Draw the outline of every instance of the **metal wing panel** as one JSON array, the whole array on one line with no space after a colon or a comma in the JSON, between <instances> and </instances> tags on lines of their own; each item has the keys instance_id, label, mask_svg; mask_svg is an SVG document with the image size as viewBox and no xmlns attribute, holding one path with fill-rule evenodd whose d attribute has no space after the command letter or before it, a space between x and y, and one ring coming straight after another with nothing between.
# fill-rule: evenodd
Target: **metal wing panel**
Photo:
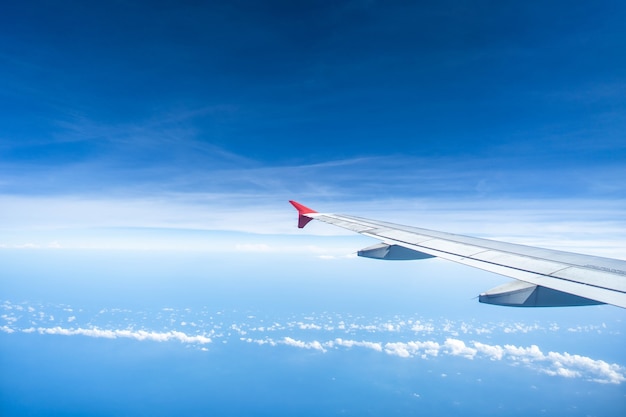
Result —
<instances>
[{"instance_id":1,"label":"metal wing panel","mask_svg":"<svg viewBox=\"0 0 626 417\"><path fill-rule=\"evenodd\" d=\"M321 213L310 213L305 216L318 220L359 233L369 230L373 228L372 226L355 221L347 220L343 220L340 216L320 214Z\"/></svg>"},{"instance_id":2,"label":"metal wing panel","mask_svg":"<svg viewBox=\"0 0 626 417\"><path fill-rule=\"evenodd\" d=\"M486 249L481 247L474 246L463 243L459 243L446 240L438 239L431 239L433 240L426 241L419 245L436 251L454 254L463 257L472 257L477 255L486 251Z\"/></svg>"},{"instance_id":3,"label":"metal wing panel","mask_svg":"<svg viewBox=\"0 0 626 417\"><path fill-rule=\"evenodd\" d=\"M369 229L366 234L373 237L393 239L395 241L408 243L413 244L419 244L429 240L433 240L432 236L419 235L419 234L408 232L401 230L381 229Z\"/></svg>"},{"instance_id":4,"label":"metal wing panel","mask_svg":"<svg viewBox=\"0 0 626 417\"><path fill-rule=\"evenodd\" d=\"M568 265L558 262L520 255L505 253L494 250L489 250L477 254L471 257L472 259L489 263L501 265L505 265L512 268L530 271L544 275L549 275L568 267Z\"/></svg>"},{"instance_id":5,"label":"metal wing panel","mask_svg":"<svg viewBox=\"0 0 626 417\"><path fill-rule=\"evenodd\" d=\"M626 293L626 279L622 279L617 275L606 272L590 270L578 267L571 267L552 274L550 275L553 277L575 282L583 282L583 281L589 285L606 288L611 288L621 292Z\"/></svg>"}]
</instances>

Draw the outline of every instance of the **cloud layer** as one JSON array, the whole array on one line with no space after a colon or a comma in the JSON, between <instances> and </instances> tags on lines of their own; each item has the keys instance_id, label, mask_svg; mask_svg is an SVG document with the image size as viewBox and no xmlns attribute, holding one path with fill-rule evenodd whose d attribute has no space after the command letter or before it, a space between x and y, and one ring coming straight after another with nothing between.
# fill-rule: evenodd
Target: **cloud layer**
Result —
<instances>
[{"instance_id":1,"label":"cloud layer","mask_svg":"<svg viewBox=\"0 0 626 417\"><path fill-rule=\"evenodd\" d=\"M27 333L37 332L40 334L57 335L72 336L78 335L96 338L105 338L109 339L126 338L142 341L149 341L164 342L176 340L182 343L195 344L207 344L212 342L211 338L204 335L189 335L179 331L160 332L140 330L122 330L118 329L112 330L95 328L64 328L57 326L50 328L33 328L23 329L22 332Z\"/></svg>"},{"instance_id":2,"label":"cloud layer","mask_svg":"<svg viewBox=\"0 0 626 417\"><path fill-rule=\"evenodd\" d=\"M602 360L595 360L585 356L554 352L543 353L536 344L526 347L510 345L490 345L475 341L467 343L459 339L449 338L442 343L435 341L386 342L388 343L365 341L347 340L339 338L327 341L304 341L286 337L279 340L268 338L257 340L249 338L241 338L243 342L272 346L284 345L302 349L315 350L325 353L331 349L360 347L404 358L415 358L428 359L434 357L455 356L470 360L481 359L488 359L494 361L504 361L511 365L523 365L537 370L548 375L569 378L582 378L589 381L607 384L620 384L626 381L626 368L616 364L610 364Z\"/></svg>"},{"instance_id":3,"label":"cloud layer","mask_svg":"<svg viewBox=\"0 0 626 417\"><path fill-rule=\"evenodd\" d=\"M233 345L242 344L274 348L296 348L324 354L333 351L350 351L364 349L409 360L431 360L435 358L456 357L472 361L486 361L524 367L553 377L574 378L605 384L623 384L626 380L626 368L619 364L565 351L543 350L535 343L494 343L493 339L508 340L516 339L535 340L549 334L575 337L583 333L621 342L621 324L604 323L573 327L553 322L472 322L395 316L390 318L354 316L329 313L313 314L297 317L265 319L252 314L243 314L234 312L165 308L154 311L134 311L123 309L105 309L89 314L82 310L65 305L50 306L6 301L0 304L2 324L0 330L7 334L28 334L74 336L114 339L126 338L142 342L178 342L205 350L215 341ZM125 323L125 328L120 328L120 323Z\"/></svg>"}]
</instances>

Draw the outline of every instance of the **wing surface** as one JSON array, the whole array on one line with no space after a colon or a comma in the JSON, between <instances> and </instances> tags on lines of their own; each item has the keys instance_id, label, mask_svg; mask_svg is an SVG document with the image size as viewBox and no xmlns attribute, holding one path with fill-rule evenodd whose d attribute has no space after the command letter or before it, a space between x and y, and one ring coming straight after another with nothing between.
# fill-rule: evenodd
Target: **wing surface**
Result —
<instances>
[{"instance_id":1,"label":"wing surface","mask_svg":"<svg viewBox=\"0 0 626 417\"><path fill-rule=\"evenodd\" d=\"M303 227L311 220L318 220L380 240L380 244L359 251L360 256L381 259L421 259L429 257L438 257L519 280L488 291L479 296L479 302L515 306L551 306L609 304L626 308L626 261L541 248L453 234L346 215L319 213L298 203L291 201L299 213L299 225Z\"/></svg>"}]
</instances>

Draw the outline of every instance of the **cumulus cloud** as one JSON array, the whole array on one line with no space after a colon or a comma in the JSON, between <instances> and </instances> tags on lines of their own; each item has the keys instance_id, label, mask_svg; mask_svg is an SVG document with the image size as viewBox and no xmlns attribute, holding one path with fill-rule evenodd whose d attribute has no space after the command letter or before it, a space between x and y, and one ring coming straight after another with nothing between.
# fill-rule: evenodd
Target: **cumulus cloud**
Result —
<instances>
[{"instance_id":1,"label":"cumulus cloud","mask_svg":"<svg viewBox=\"0 0 626 417\"><path fill-rule=\"evenodd\" d=\"M484 355L492 360L501 360L504 354L504 350L501 346L495 345L489 345L478 342L474 342L474 346L478 352Z\"/></svg>"},{"instance_id":2,"label":"cumulus cloud","mask_svg":"<svg viewBox=\"0 0 626 417\"><path fill-rule=\"evenodd\" d=\"M100 329L96 327L92 328L63 328L58 326L49 328L37 328L37 331L41 334L61 335L70 336L80 335L89 337L114 339L119 338L128 338L143 341L147 340L152 341L163 342L173 340L177 340L183 343L196 344L207 344L212 342L211 338L204 335L188 335L182 332L177 331L161 332L138 330L118 330Z\"/></svg>"},{"instance_id":3,"label":"cumulus cloud","mask_svg":"<svg viewBox=\"0 0 626 417\"><path fill-rule=\"evenodd\" d=\"M505 326L503 329L504 333L528 333L532 331L540 330L540 326L536 324L531 325L527 325L522 323L516 323L509 326Z\"/></svg>"},{"instance_id":4,"label":"cumulus cloud","mask_svg":"<svg viewBox=\"0 0 626 417\"><path fill-rule=\"evenodd\" d=\"M320 350L318 351L326 352L326 350L322 344L319 341L305 342L288 337L285 337L279 342L285 345L301 348L308 349Z\"/></svg>"},{"instance_id":5,"label":"cumulus cloud","mask_svg":"<svg viewBox=\"0 0 626 417\"><path fill-rule=\"evenodd\" d=\"M466 346L464 342L460 340L447 338L444 344L444 347L449 355L456 356L461 356L468 359L473 359L477 353L476 349Z\"/></svg>"},{"instance_id":6,"label":"cumulus cloud","mask_svg":"<svg viewBox=\"0 0 626 417\"><path fill-rule=\"evenodd\" d=\"M322 328L322 326L312 323L304 323L300 322L298 323L297 324L299 329L304 330L321 330Z\"/></svg>"},{"instance_id":7,"label":"cumulus cloud","mask_svg":"<svg viewBox=\"0 0 626 417\"><path fill-rule=\"evenodd\" d=\"M433 325L429 323L424 324L418 321L412 325L411 330L417 333L418 332L432 333L435 329Z\"/></svg>"},{"instance_id":8,"label":"cumulus cloud","mask_svg":"<svg viewBox=\"0 0 626 417\"><path fill-rule=\"evenodd\" d=\"M377 342L360 341L350 340L345 340L340 338L336 338L333 343L337 346L340 346L350 348L355 347L353 346L368 348L382 353L383 348L381 343Z\"/></svg>"},{"instance_id":9,"label":"cumulus cloud","mask_svg":"<svg viewBox=\"0 0 626 417\"><path fill-rule=\"evenodd\" d=\"M473 359L479 356L495 361L507 360L510 364L521 364L538 369L542 372L550 375L571 378L583 378L592 382L619 384L626 381L626 368L616 364L610 364L606 362L579 355L573 355L566 353L550 352L545 354L535 345L524 347L509 345L502 346L485 344L480 342L472 342L473 347L467 346L465 342L457 339L448 338L443 344L431 341L391 342L384 345L384 353L405 358L419 357L426 359L430 356L437 356L441 354L453 356L458 356L468 359Z\"/></svg>"},{"instance_id":10,"label":"cumulus cloud","mask_svg":"<svg viewBox=\"0 0 626 417\"><path fill-rule=\"evenodd\" d=\"M5 325L4 326L0 326L0 331L11 334L15 332L15 330Z\"/></svg>"},{"instance_id":11,"label":"cumulus cloud","mask_svg":"<svg viewBox=\"0 0 626 417\"><path fill-rule=\"evenodd\" d=\"M532 367L539 367L540 371L549 375L570 378L576 378L581 377L594 382L618 384L626 381L626 369L616 364L610 364L601 360L596 360L585 356L554 352L543 353L538 346L520 347L512 345L501 346L497 345L489 345L478 342L473 342L476 351L492 360L500 360L507 359L510 363L523 364Z\"/></svg>"},{"instance_id":12,"label":"cumulus cloud","mask_svg":"<svg viewBox=\"0 0 626 417\"><path fill-rule=\"evenodd\" d=\"M507 356L517 361L526 362L542 360L544 357L543 353L540 350L537 345L532 345L528 347L517 347L513 345L505 345L504 348Z\"/></svg>"},{"instance_id":13,"label":"cumulus cloud","mask_svg":"<svg viewBox=\"0 0 626 417\"><path fill-rule=\"evenodd\" d=\"M430 356L438 356L441 346L439 343L432 341L412 341L408 342L390 342L385 344L384 350L386 354L407 358L415 356L419 356L425 359Z\"/></svg>"},{"instance_id":14,"label":"cumulus cloud","mask_svg":"<svg viewBox=\"0 0 626 417\"><path fill-rule=\"evenodd\" d=\"M276 346L276 342L273 340L268 338L266 339L260 339L244 338L240 338L241 341L248 343L253 343L261 346L265 345Z\"/></svg>"},{"instance_id":15,"label":"cumulus cloud","mask_svg":"<svg viewBox=\"0 0 626 417\"><path fill-rule=\"evenodd\" d=\"M551 368L544 371L549 374L555 374L570 378L584 375L586 379L596 382L605 383L619 384L626 381L625 373L626 369L616 364L610 364L601 360L595 360L588 357L577 355L571 355L566 352L564 353L550 352L546 356L546 360L550 363Z\"/></svg>"}]
</instances>

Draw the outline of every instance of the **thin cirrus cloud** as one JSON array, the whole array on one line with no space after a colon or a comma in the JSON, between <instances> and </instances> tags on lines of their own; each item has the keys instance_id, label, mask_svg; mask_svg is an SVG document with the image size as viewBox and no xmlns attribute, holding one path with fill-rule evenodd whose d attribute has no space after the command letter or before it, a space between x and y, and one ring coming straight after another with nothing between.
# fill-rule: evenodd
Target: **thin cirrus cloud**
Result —
<instances>
[{"instance_id":1,"label":"thin cirrus cloud","mask_svg":"<svg viewBox=\"0 0 626 417\"><path fill-rule=\"evenodd\" d=\"M399 154L352 157L307 163L286 163L257 161L235 155L223 157L226 151L211 145L209 150L197 149L194 141L182 141L182 144L154 143L154 147L172 148L172 155L181 154L177 160L153 161L146 157L143 149L126 148L119 154L126 155L134 151L143 158L120 159L116 156L71 163L45 165L40 163L8 163L0 168L2 175L1 190L10 195L97 195L103 193L128 197L139 195L166 195L176 193L240 194L250 196L278 196L291 193L340 200L361 198L375 194L379 199L409 195L420 197L436 197L442 199L509 198L619 198L625 190L618 178L623 177L624 168L616 164L557 166L550 164L536 166L505 155L500 157L478 156L468 159L456 156L434 157L405 156ZM528 156L529 161L533 161L533 154Z\"/></svg>"}]
</instances>

